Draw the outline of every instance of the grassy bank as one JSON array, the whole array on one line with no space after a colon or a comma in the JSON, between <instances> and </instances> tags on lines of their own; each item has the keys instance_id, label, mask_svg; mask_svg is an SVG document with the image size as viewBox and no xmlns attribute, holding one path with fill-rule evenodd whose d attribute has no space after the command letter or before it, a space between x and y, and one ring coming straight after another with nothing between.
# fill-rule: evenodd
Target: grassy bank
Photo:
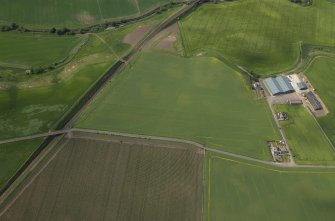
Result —
<instances>
[{"instance_id":1,"label":"grassy bank","mask_svg":"<svg viewBox=\"0 0 335 221\"><path fill-rule=\"evenodd\" d=\"M42 143L43 139L34 139L36 140L18 142L7 144L0 144L0 189L6 184L11 177L13 177L16 172L26 161L33 153L39 146Z\"/></svg>"}]
</instances>

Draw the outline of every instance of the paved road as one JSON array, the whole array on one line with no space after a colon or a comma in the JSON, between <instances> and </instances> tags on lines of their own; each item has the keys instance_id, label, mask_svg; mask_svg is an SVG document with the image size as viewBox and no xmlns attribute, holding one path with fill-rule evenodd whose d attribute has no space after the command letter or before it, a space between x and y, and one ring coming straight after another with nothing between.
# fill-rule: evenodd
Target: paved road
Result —
<instances>
[{"instance_id":1,"label":"paved road","mask_svg":"<svg viewBox=\"0 0 335 221\"><path fill-rule=\"evenodd\" d=\"M110 135L127 137L132 138L148 139L160 141L164 141L182 143L191 145L205 150L211 152L224 155L229 156L240 159L274 166L278 167L289 168L335 168L335 166L317 165L300 165L289 163L276 163L271 161L261 160L246 156L220 150L214 148L208 147L204 145L193 141L181 139L165 137L152 136L136 134L123 133L107 131L98 130L90 129L85 129L74 128L70 129L38 134L24 137L16 138L0 141L0 144L8 143L12 143L17 141L32 140L30 139L41 138L50 136L54 136L68 134L72 132L81 132L97 134L106 135Z\"/></svg>"},{"instance_id":2,"label":"paved road","mask_svg":"<svg viewBox=\"0 0 335 221\"><path fill-rule=\"evenodd\" d=\"M204 149L204 150L219 154L230 156L236 158L250 161L269 165L286 168L335 168L335 166L317 165L300 165L289 163L278 163L271 161L269 161L261 160L246 156L232 153L205 146L205 145L192 141L182 139L165 137L152 136L136 134L122 133L117 132L105 131L90 129L84 129L74 128L69 131L74 132L79 132L92 133L106 135L111 135L127 137L133 138L150 139L160 141L167 141L188 144L193 145L193 146Z\"/></svg>"}]
</instances>

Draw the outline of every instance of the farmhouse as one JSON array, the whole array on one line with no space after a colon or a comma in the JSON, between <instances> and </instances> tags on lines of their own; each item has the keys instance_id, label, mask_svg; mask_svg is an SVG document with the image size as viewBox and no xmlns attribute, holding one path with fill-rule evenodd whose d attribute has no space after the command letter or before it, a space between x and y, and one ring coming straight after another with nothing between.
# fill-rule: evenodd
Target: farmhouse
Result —
<instances>
[{"instance_id":1,"label":"farmhouse","mask_svg":"<svg viewBox=\"0 0 335 221\"><path fill-rule=\"evenodd\" d=\"M310 91L311 92L306 93L306 97L314 110L314 111L323 109L321 104L320 102L316 97L314 93Z\"/></svg>"},{"instance_id":2,"label":"farmhouse","mask_svg":"<svg viewBox=\"0 0 335 221\"><path fill-rule=\"evenodd\" d=\"M265 79L265 84L272 96L276 96L278 95L290 93L295 92L295 91L291 84L289 79L285 76L276 76L278 77L273 77Z\"/></svg>"}]
</instances>

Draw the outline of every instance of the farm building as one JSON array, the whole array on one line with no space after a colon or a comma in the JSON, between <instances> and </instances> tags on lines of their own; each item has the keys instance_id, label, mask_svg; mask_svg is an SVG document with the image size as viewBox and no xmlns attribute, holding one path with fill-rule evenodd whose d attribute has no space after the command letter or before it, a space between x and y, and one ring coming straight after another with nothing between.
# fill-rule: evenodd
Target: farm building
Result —
<instances>
[{"instance_id":1,"label":"farm building","mask_svg":"<svg viewBox=\"0 0 335 221\"><path fill-rule=\"evenodd\" d=\"M319 110L323 109L322 108L322 106L320 102L316 97L313 92L310 92L306 93L306 96L308 100L312 107L313 107L314 111Z\"/></svg>"},{"instance_id":2,"label":"farm building","mask_svg":"<svg viewBox=\"0 0 335 221\"><path fill-rule=\"evenodd\" d=\"M297 82L297 85L300 91L301 90L306 90L307 89L307 85L303 82L299 82L298 84Z\"/></svg>"},{"instance_id":3,"label":"farm building","mask_svg":"<svg viewBox=\"0 0 335 221\"><path fill-rule=\"evenodd\" d=\"M286 76L276 76L278 77L273 77L265 79L265 84L272 96L276 96L277 95L291 93L295 91L291 84L289 80Z\"/></svg>"},{"instance_id":4,"label":"farm building","mask_svg":"<svg viewBox=\"0 0 335 221\"><path fill-rule=\"evenodd\" d=\"M291 105L299 105L303 104L302 100L298 99L291 99L287 102Z\"/></svg>"}]
</instances>

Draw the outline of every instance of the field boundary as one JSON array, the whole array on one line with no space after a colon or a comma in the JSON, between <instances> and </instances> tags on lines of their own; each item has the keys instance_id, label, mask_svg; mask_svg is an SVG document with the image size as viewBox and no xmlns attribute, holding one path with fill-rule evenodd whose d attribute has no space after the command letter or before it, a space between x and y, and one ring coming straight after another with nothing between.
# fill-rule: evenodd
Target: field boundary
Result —
<instances>
[{"instance_id":1,"label":"field boundary","mask_svg":"<svg viewBox=\"0 0 335 221\"><path fill-rule=\"evenodd\" d=\"M196 0L191 4L182 8L174 14L164 20L155 27L129 52L119 60L114 63L100 78L89 87L86 91L64 114L54 125L52 128L56 131L69 129L73 123L81 113L83 110L102 89L111 78L123 68L125 67L128 62L132 59L134 55L142 49L143 45L155 36L161 31L165 28L176 22L180 17L207 1L208 0ZM48 147L49 144L53 142L58 135L49 135L42 144L32 155L26 162L18 171L16 175L0 190L0 198L6 190L10 188L11 184L15 182L16 178L20 176L26 169L44 149Z\"/></svg>"},{"instance_id":2,"label":"field boundary","mask_svg":"<svg viewBox=\"0 0 335 221\"><path fill-rule=\"evenodd\" d=\"M149 141L170 142L170 143L187 145L190 147L204 149L202 150L221 155L224 155L242 160L250 161L256 163L283 168L305 168L316 169L329 168L333 169L335 166L329 165L308 165L310 164L302 165L298 165L284 164L278 163L271 161L262 160L246 156L225 151L220 150L203 145L194 141L176 138L166 137L153 136L140 134L135 134L116 132L99 130L89 129L75 128L70 129L66 129L52 132L48 133L39 134L21 138L17 138L11 139L7 142L2 140L2 143L14 142L18 141L27 140L35 138L54 136L55 137L66 134L71 137L71 136L76 135L82 133L100 135L106 135L110 136L127 138L140 139Z\"/></svg>"},{"instance_id":3,"label":"field boundary","mask_svg":"<svg viewBox=\"0 0 335 221\"><path fill-rule=\"evenodd\" d=\"M47 144L46 148L38 148L39 152L33 154L38 154L31 161L27 161L24 167L21 168L21 173L17 173L0 192L0 205L23 183L34 168L40 164L46 157L50 155L55 148L63 141L62 137L66 135L67 140L74 138L92 140L98 140L131 143L135 144L137 143L151 145L156 145L160 147L171 148L190 148L202 154L206 152L209 154L216 154L226 156L226 157L218 156L214 156L214 157L232 161L263 168L274 171L279 172L295 173L298 171L289 171L281 170L278 168L287 169L311 169L302 173L335 173L335 171L323 171L325 172L312 171L315 169L335 169L335 166L309 165L299 165L281 164L270 161L266 161L215 149L203 145L193 141L185 140L174 138L150 136L145 135L121 133L117 132L103 131L87 129L72 128L74 129L64 130L58 135L53 135L56 139L52 139L51 142ZM279 169L268 168L265 166L275 167ZM40 135L45 137L45 134ZM102 139L101 136L105 136ZM227 157L231 157L229 160Z\"/></svg>"}]
</instances>

